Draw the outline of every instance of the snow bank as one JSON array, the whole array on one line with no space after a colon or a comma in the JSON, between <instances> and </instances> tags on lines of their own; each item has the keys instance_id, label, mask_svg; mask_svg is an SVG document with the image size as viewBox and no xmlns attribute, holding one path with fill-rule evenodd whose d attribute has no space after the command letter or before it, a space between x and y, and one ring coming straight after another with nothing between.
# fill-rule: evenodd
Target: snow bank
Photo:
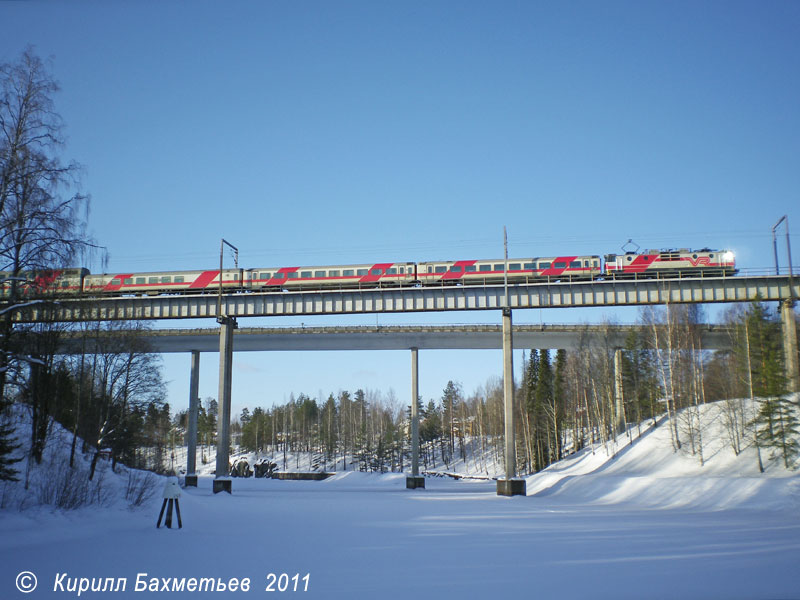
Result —
<instances>
[{"instance_id":1,"label":"snow bank","mask_svg":"<svg viewBox=\"0 0 800 600\"><path fill-rule=\"evenodd\" d=\"M73 464L70 468L70 457L73 440L73 434L51 419L48 429L46 444L40 464L29 457L31 422L30 408L20 404L11 405L7 419L16 424L15 439L19 447L14 454L23 459L12 466L17 472L18 482L0 482L0 508L10 508L22 510L60 509L75 510L88 507L129 508L140 506L152 498L161 489L163 478L148 472L132 469L118 463L115 471L111 469L110 460L101 458L97 462L94 476L89 479L94 452L81 453L82 439L77 439Z\"/></svg>"},{"instance_id":2,"label":"snow bank","mask_svg":"<svg viewBox=\"0 0 800 600\"><path fill-rule=\"evenodd\" d=\"M674 450L667 421L662 418L656 428L649 428L639 437L622 435L605 446L597 445L585 449L527 478L527 494L541 497L552 496L575 502L614 504L624 503L663 508L690 507L709 509L752 508L787 509L800 508L800 474L783 468L782 461L769 458L768 452L762 450L765 473L759 473L757 450L751 444L736 456L728 439L723 417L724 403L718 402L700 406L699 420L702 437L702 448L696 443L693 451L689 442L679 429L679 437L683 438L680 450Z\"/></svg>"}]
</instances>

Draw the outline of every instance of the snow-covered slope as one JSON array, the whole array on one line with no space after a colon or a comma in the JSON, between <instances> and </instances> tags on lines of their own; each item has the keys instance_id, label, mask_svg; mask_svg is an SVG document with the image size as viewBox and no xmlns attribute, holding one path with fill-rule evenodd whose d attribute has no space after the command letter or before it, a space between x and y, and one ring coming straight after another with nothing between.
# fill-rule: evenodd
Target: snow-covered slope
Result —
<instances>
[{"instance_id":1,"label":"snow-covered slope","mask_svg":"<svg viewBox=\"0 0 800 600\"><path fill-rule=\"evenodd\" d=\"M90 469L94 452L81 453L82 442L78 437L72 468L70 462L73 435L54 420L50 422L45 449L40 464L29 458L31 422L30 408L17 404L12 406L6 418L16 423L15 440L19 447L13 455L24 458L13 465L19 482L0 482L0 508L26 510L38 507L49 507L59 509L75 509L88 506L126 508L141 505L162 489L163 478L148 472L128 468L119 463L113 471L108 459L97 460L94 477L90 480Z\"/></svg>"},{"instance_id":2,"label":"snow-covered slope","mask_svg":"<svg viewBox=\"0 0 800 600\"><path fill-rule=\"evenodd\" d=\"M674 450L666 417L661 419L658 426L644 431L641 437L623 435L605 446L601 444L583 450L526 479L528 495L549 496L567 499L571 502L632 503L654 507L690 506L721 509L748 506L766 508L800 507L800 477L796 471L785 470L781 460L771 458L767 450L761 451L765 472L759 472L757 449L751 444L735 455L724 422L724 403L718 402L700 406L699 418L702 446L696 439L694 450L680 424L682 415L678 415L680 450Z\"/></svg>"}]
</instances>

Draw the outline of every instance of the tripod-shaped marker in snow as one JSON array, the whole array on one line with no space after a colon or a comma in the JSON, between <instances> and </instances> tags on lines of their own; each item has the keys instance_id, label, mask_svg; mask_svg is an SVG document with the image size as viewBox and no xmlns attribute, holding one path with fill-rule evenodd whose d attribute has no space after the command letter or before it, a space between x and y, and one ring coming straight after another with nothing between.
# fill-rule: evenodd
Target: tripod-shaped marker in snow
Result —
<instances>
[{"instance_id":1,"label":"tripod-shaped marker in snow","mask_svg":"<svg viewBox=\"0 0 800 600\"><path fill-rule=\"evenodd\" d=\"M173 502L177 514L178 524L178 528L182 528L182 521L179 507L180 487L177 480L171 479L165 483L163 495L163 501L156 528L160 528L162 519L166 507L167 513L165 522L166 528L172 528L172 520Z\"/></svg>"}]
</instances>

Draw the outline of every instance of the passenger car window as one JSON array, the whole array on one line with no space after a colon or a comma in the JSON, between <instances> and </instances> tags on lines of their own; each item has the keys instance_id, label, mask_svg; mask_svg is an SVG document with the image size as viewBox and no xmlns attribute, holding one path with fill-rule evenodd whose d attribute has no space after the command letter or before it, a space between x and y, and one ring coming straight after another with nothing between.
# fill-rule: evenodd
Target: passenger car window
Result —
<instances>
[{"instance_id":1,"label":"passenger car window","mask_svg":"<svg viewBox=\"0 0 800 600\"><path fill-rule=\"evenodd\" d=\"M328 273L328 277L340 277L340 271L338 270L330 270Z\"/></svg>"},{"instance_id":2,"label":"passenger car window","mask_svg":"<svg viewBox=\"0 0 800 600\"><path fill-rule=\"evenodd\" d=\"M575 260L577 261L571 261L569 266L571 267L569 268L580 268L581 266L581 261L579 260Z\"/></svg>"},{"instance_id":3,"label":"passenger car window","mask_svg":"<svg viewBox=\"0 0 800 600\"><path fill-rule=\"evenodd\" d=\"M312 276L312 272L310 271L303 271L300 273L300 277L303 278L311 278Z\"/></svg>"},{"instance_id":4,"label":"passenger car window","mask_svg":"<svg viewBox=\"0 0 800 600\"><path fill-rule=\"evenodd\" d=\"M505 270L504 265L505 264L496 264L493 266L493 270L496 271L502 272Z\"/></svg>"},{"instance_id":5,"label":"passenger car window","mask_svg":"<svg viewBox=\"0 0 800 600\"><path fill-rule=\"evenodd\" d=\"M326 277L326 273L324 270L314 271L314 277L317 278L324 278Z\"/></svg>"},{"instance_id":6,"label":"passenger car window","mask_svg":"<svg viewBox=\"0 0 800 600\"><path fill-rule=\"evenodd\" d=\"M533 270L537 267L535 267L535 263L529 262L531 263L524 263L524 265L523 265L525 270Z\"/></svg>"},{"instance_id":7,"label":"passenger car window","mask_svg":"<svg viewBox=\"0 0 800 600\"><path fill-rule=\"evenodd\" d=\"M454 265L450 267L449 271L451 272L460 273L462 272L462 267L460 266Z\"/></svg>"},{"instance_id":8,"label":"passenger car window","mask_svg":"<svg viewBox=\"0 0 800 600\"><path fill-rule=\"evenodd\" d=\"M512 271L517 271L521 270L521 264L519 263L510 263L509 266L509 270Z\"/></svg>"},{"instance_id":9,"label":"passenger car window","mask_svg":"<svg viewBox=\"0 0 800 600\"><path fill-rule=\"evenodd\" d=\"M174 279L174 283L184 283L184 276L175 276Z\"/></svg>"},{"instance_id":10,"label":"passenger car window","mask_svg":"<svg viewBox=\"0 0 800 600\"><path fill-rule=\"evenodd\" d=\"M263 272L259 274L259 278L262 280L267 280L271 278L271 274L268 272Z\"/></svg>"},{"instance_id":11,"label":"passenger car window","mask_svg":"<svg viewBox=\"0 0 800 600\"><path fill-rule=\"evenodd\" d=\"M148 283L151 284L155 284L159 283L159 281L158 277L149 277L148 279Z\"/></svg>"},{"instance_id":12,"label":"passenger car window","mask_svg":"<svg viewBox=\"0 0 800 600\"><path fill-rule=\"evenodd\" d=\"M442 273L446 272L446 267L444 266L436 266L435 269L435 273Z\"/></svg>"},{"instance_id":13,"label":"passenger car window","mask_svg":"<svg viewBox=\"0 0 800 600\"><path fill-rule=\"evenodd\" d=\"M383 272L383 270L379 268L375 268L370 270L370 275L374 276L378 276L382 274Z\"/></svg>"},{"instance_id":14,"label":"passenger car window","mask_svg":"<svg viewBox=\"0 0 800 600\"><path fill-rule=\"evenodd\" d=\"M566 262L560 261L558 261L554 263L554 267L559 269L563 269L566 268Z\"/></svg>"},{"instance_id":15,"label":"passenger car window","mask_svg":"<svg viewBox=\"0 0 800 600\"><path fill-rule=\"evenodd\" d=\"M539 267L541 270L545 270L550 269L551 265L551 263L549 262L541 262L540 264L539 262Z\"/></svg>"},{"instance_id":16,"label":"passenger car window","mask_svg":"<svg viewBox=\"0 0 800 600\"><path fill-rule=\"evenodd\" d=\"M479 265L479 271L482 272L489 272L492 270L492 266L488 264L483 264Z\"/></svg>"},{"instance_id":17,"label":"passenger car window","mask_svg":"<svg viewBox=\"0 0 800 600\"><path fill-rule=\"evenodd\" d=\"M146 283L146 279L143 277L138 277L134 280L137 285L141 285Z\"/></svg>"},{"instance_id":18,"label":"passenger car window","mask_svg":"<svg viewBox=\"0 0 800 600\"><path fill-rule=\"evenodd\" d=\"M169 276L162 276L161 279L161 283L170 283L171 281L171 277Z\"/></svg>"},{"instance_id":19,"label":"passenger car window","mask_svg":"<svg viewBox=\"0 0 800 600\"><path fill-rule=\"evenodd\" d=\"M368 271L367 269L357 269L357 270L356 274L359 276L366 276Z\"/></svg>"},{"instance_id":20,"label":"passenger car window","mask_svg":"<svg viewBox=\"0 0 800 600\"><path fill-rule=\"evenodd\" d=\"M354 270L352 269L346 269L344 270L343 271L343 276L347 277L349 276L353 276L354 274Z\"/></svg>"},{"instance_id":21,"label":"passenger car window","mask_svg":"<svg viewBox=\"0 0 800 600\"><path fill-rule=\"evenodd\" d=\"M477 269L476 265L469 265L465 267L465 272L476 272L477 270Z\"/></svg>"}]
</instances>

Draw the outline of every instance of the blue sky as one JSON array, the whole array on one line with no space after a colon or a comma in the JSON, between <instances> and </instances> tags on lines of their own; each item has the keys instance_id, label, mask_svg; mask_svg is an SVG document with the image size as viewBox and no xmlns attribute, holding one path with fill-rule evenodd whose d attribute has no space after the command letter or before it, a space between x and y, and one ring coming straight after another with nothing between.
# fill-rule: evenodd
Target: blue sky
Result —
<instances>
[{"instance_id":1,"label":"blue sky","mask_svg":"<svg viewBox=\"0 0 800 600\"><path fill-rule=\"evenodd\" d=\"M53 56L53 71L62 88L55 103L68 128L64 156L84 164L83 188L92 195L91 229L110 254L109 272L214 268L222 236L238 246L244 267L500 257L503 225L508 225L511 256L614 252L630 238L643 247L708 247L734 249L741 269L768 269L773 264L770 228L784 213L797 232L800 177L800 4L793 2L335 2L38 2L0 2L0 61L14 60L29 43L43 56ZM243 353L235 358L233 410L284 401L292 393L322 394L361 387L393 392L404 403L410 393L408 352L378 353ZM420 370L423 397L439 397L449 378L461 382L467 394L501 371L500 352L422 352ZM488 313L242 321L241 325L437 322L499 322L499 314ZM637 313L563 310L516 312L515 321L551 323L635 319ZM189 356L164 357L171 404L178 409L188 402ZM203 355L202 397L217 395L217 355ZM210 322L189 322L180 326L212 326Z\"/></svg>"}]
</instances>

